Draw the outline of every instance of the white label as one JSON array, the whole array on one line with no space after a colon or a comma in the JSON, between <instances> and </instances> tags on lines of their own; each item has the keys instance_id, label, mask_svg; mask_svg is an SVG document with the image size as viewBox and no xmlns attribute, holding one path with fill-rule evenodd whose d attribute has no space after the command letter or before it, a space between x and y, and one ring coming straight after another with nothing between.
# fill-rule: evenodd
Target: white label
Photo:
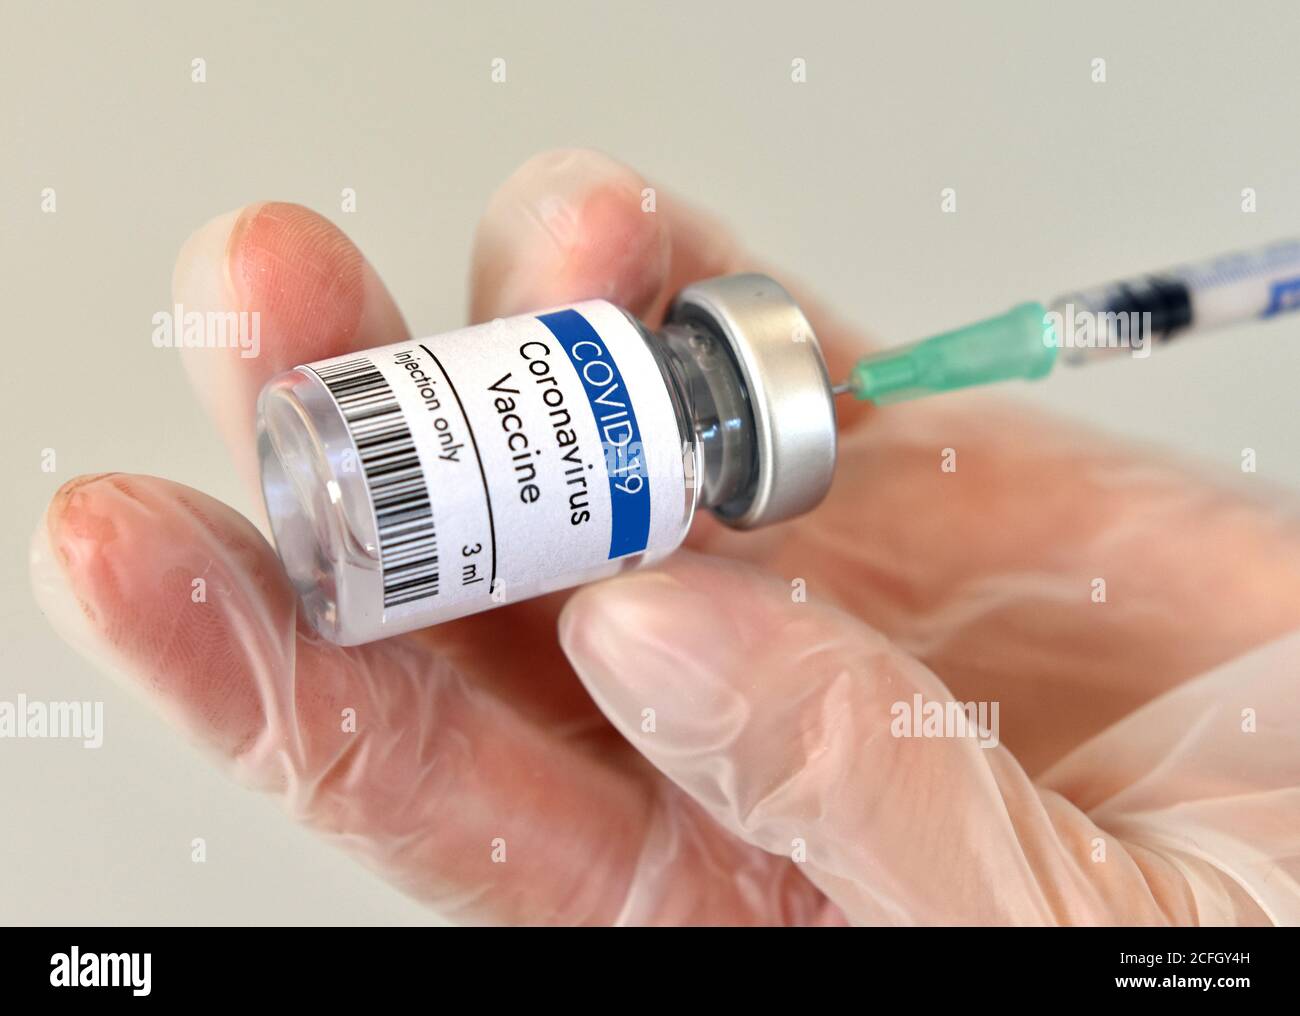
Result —
<instances>
[{"instance_id":1,"label":"white label","mask_svg":"<svg viewBox=\"0 0 1300 1016\"><path fill-rule=\"evenodd\" d=\"M661 556L679 545L690 519L682 440L663 376L639 331L618 308L604 301L589 301L547 312L496 321L437 336L317 362L309 367L326 383L348 422L378 523L384 627L406 630L583 582L617 570L634 555Z\"/></svg>"}]
</instances>

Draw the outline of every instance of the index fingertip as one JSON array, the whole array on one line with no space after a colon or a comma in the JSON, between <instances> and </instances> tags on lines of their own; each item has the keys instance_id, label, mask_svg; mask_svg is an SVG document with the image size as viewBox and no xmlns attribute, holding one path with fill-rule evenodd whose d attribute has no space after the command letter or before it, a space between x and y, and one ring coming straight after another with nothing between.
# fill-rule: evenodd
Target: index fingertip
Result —
<instances>
[{"instance_id":1,"label":"index fingertip","mask_svg":"<svg viewBox=\"0 0 1300 1016\"><path fill-rule=\"evenodd\" d=\"M654 193L639 172L599 152L583 149L565 149L542 153L526 162L501 186L490 201L476 235L472 272L471 319L479 321L585 299L604 298L635 313L645 313L659 298L667 282L670 257L668 229L657 213Z\"/></svg>"}]
</instances>

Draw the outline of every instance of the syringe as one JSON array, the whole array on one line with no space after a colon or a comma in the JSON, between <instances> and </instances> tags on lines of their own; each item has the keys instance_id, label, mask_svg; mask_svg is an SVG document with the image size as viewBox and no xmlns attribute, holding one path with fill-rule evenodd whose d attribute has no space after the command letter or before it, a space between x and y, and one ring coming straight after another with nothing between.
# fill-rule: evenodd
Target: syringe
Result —
<instances>
[{"instance_id":1,"label":"syringe","mask_svg":"<svg viewBox=\"0 0 1300 1016\"><path fill-rule=\"evenodd\" d=\"M883 405L956 389L1016 379L1034 380L1048 375L1059 358L1070 365L1088 364L1122 351L1139 358L1148 355L1153 344L1237 322L1300 310L1300 239L1290 239L1251 251L1235 253L1066 294L1046 304L1026 302L1003 314L860 359L836 392Z\"/></svg>"}]
</instances>

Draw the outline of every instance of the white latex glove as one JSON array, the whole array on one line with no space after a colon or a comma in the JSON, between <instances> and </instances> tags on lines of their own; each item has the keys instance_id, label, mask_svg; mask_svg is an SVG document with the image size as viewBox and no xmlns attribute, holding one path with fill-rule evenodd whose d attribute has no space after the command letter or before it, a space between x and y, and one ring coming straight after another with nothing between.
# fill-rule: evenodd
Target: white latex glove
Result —
<instances>
[{"instance_id":1,"label":"white latex glove","mask_svg":"<svg viewBox=\"0 0 1300 1016\"><path fill-rule=\"evenodd\" d=\"M1300 636L1281 637L1300 628L1300 516L1289 494L1232 493L1185 469L994 400L954 396L873 415L841 401L842 450L836 486L820 510L769 531L738 535L700 518L690 546L666 566L351 650L327 645L299 623L292 592L274 553L252 524L200 493L160 479L113 474L77 479L58 492L34 542L34 585L53 622L97 662L111 663L246 785L283 795L290 811L450 918L474 922L943 923L1300 923ZM655 321L676 289L694 279L757 267L720 227L659 193L657 213L642 213L640 176L592 152L555 152L530 160L493 198L476 242L472 313L475 321L599 295ZM253 400L267 377L296 364L407 338L402 318L366 260L336 227L299 206L266 204L213 220L186 244L175 274L175 299L191 309L260 311L263 355L242 360L236 351L187 350L194 383L251 480ZM890 733L898 703L997 702L999 746L982 747L972 738L898 738ZM837 376L861 350L862 342L813 306L811 319ZM196 576L207 579L207 603L189 597ZM940 470L943 448L957 450L957 471ZM1106 580L1106 603L1092 602L1095 578ZM341 729L345 709L356 710L357 732Z\"/></svg>"}]
</instances>

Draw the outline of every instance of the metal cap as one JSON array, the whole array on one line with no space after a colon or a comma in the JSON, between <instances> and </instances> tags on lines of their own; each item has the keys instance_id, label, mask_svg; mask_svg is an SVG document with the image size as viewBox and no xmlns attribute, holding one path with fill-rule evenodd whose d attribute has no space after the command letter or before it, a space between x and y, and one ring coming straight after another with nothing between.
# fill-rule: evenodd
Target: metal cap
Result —
<instances>
[{"instance_id":1,"label":"metal cap","mask_svg":"<svg viewBox=\"0 0 1300 1016\"><path fill-rule=\"evenodd\" d=\"M809 322L790 295L773 279L756 273L710 279L687 287L677 296L668 319L698 324L725 338L747 387L756 430L757 476L749 497L713 510L726 523L741 530L775 523L811 510L823 499L831 484L836 458L836 421L833 395L825 363Z\"/></svg>"}]
</instances>

